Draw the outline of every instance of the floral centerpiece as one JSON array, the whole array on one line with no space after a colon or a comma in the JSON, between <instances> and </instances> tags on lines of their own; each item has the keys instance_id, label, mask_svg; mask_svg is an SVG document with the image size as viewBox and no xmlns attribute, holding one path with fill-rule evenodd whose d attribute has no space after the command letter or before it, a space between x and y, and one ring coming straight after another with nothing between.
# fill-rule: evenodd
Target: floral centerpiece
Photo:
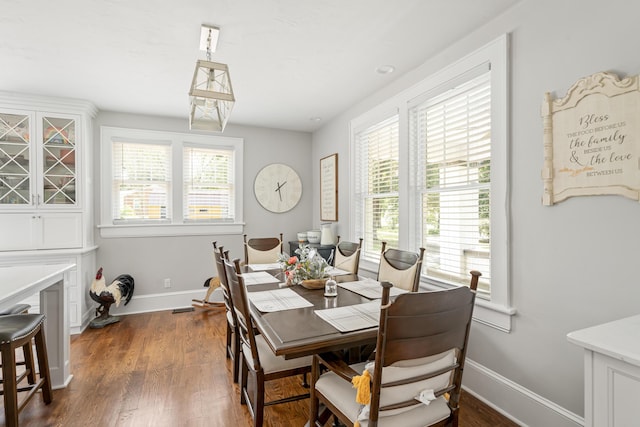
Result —
<instances>
[{"instance_id":1,"label":"floral centerpiece","mask_svg":"<svg viewBox=\"0 0 640 427\"><path fill-rule=\"evenodd\" d=\"M318 254L316 250L308 245L301 245L295 251L296 256L290 256L286 254L281 254L278 261L285 274L287 280L287 284L299 284L304 281L324 279L328 277L325 271L329 266L326 260Z\"/></svg>"}]
</instances>

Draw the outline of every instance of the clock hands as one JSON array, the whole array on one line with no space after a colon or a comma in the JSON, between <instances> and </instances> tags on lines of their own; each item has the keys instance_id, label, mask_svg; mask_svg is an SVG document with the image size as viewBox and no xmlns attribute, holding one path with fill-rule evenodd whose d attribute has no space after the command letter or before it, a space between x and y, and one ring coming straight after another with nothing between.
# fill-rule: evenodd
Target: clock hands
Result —
<instances>
[{"instance_id":1,"label":"clock hands","mask_svg":"<svg viewBox=\"0 0 640 427\"><path fill-rule=\"evenodd\" d=\"M281 188L285 185L287 181L284 181L281 185L278 181L277 184L278 185L277 188L274 190L277 191L279 194L280 201L282 201Z\"/></svg>"}]
</instances>

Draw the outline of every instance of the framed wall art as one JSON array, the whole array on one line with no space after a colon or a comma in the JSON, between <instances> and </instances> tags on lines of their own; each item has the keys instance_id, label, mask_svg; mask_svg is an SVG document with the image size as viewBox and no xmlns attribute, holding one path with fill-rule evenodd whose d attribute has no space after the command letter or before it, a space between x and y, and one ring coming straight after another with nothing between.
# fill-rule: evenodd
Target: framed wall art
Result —
<instances>
[{"instance_id":1,"label":"framed wall art","mask_svg":"<svg viewBox=\"0 0 640 427\"><path fill-rule=\"evenodd\" d=\"M320 160L320 199L321 221L338 221L338 154L335 153Z\"/></svg>"},{"instance_id":2,"label":"framed wall art","mask_svg":"<svg viewBox=\"0 0 640 427\"><path fill-rule=\"evenodd\" d=\"M544 188L543 205L552 205L573 196L601 195L608 194L619 195L640 201L640 98L639 75L620 79L614 73L600 72L579 80L571 87L564 98L553 99L550 93L546 93L542 106L544 159L542 174Z\"/></svg>"}]
</instances>

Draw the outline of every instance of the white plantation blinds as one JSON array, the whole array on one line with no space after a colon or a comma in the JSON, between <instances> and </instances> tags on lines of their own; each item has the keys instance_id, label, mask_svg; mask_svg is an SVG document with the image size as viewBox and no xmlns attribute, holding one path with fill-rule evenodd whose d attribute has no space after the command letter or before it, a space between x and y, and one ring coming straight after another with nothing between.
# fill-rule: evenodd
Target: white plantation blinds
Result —
<instances>
[{"instance_id":1,"label":"white plantation blinds","mask_svg":"<svg viewBox=\"0 0 640 427\"><path fill-rule=\"evenodd\" d=\"M363 236L363 256L373 258L379 258L382 241L386 241L390 247L398 247L398 233L399 229L398 218L398 183L399 147L398 132L399 120L397 114L361 131L355 132L355 205L356 215L360 220L356 222L356 236Z\"/></svg>"},{"instance_id":2,"label":"white plantation blinds","mask_svg":"<svg viewBox=\"0 0 640 427\"><path fill-rule=\"evenodd\" d=\"M430 277L459 284L468 284L470 270L475 269L482 272L481 290L488 293L490 282L490 241L491 237L490 220L491 185L490 181L491 161L491 88L490 71L412 107L409 112L410 135L417 189L417 232L426 251L423 271Z\"/></svg>"},{"instance_id":3,"label":"white plantation blinds","mask_svg":"<svg viewBox=\"0 0 640 427\"><path fill-rule=\"evenodd\" d=\"M171 183L171 148L169 144L137 143L114 141L112 147L112 205L114 222L135 220L148 221L160 221L169 219L171 215L170 205Z\"/></svg>"},{"instance_id":4,"label":"white plantation blinds","mask_svg":"<svg viewBox=\"0 0 640 427\"><path fill-rule=\"evenodd\" d=\"M183 196L184 219L189 220L232 221L234 217L234 186L233 151L229 150L200 147L184 147L183 152L183 183L184 187Z\"/></svg>"}]
</instances>

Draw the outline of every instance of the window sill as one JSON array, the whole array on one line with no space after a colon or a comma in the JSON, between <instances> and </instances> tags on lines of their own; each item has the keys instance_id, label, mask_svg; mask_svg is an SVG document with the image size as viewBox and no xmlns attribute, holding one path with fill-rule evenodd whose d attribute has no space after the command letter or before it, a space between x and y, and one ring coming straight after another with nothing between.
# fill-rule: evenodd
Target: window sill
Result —
<instances>
[{"instance_id":1,"label":"window sill","mask_svg":"<svg viewBox=\"0 0 640 427\"><path fill-rule=\"evenodd\" d=\"M144 237L194 236L199 235L214 234L218 235L225 234L241 234L243 231L244 223L235 223L213 224L210 223L206 224L138 224L116 225L97 225L102 238Z\"/></svg>"},{"instance_id":2,"label":"window sill","mask_svg":"<svg viewBox=\"0 0 640 427\"><path fill-rule=\"evenodd\" d=\"M508 307L497 304L478 298L477 298L474 310L473 317L474 320L480 323L494 328L504 332L509 333L511 329L511 319L516 313L516 309L512 307Z\"/></svg>"}]
</instances>

